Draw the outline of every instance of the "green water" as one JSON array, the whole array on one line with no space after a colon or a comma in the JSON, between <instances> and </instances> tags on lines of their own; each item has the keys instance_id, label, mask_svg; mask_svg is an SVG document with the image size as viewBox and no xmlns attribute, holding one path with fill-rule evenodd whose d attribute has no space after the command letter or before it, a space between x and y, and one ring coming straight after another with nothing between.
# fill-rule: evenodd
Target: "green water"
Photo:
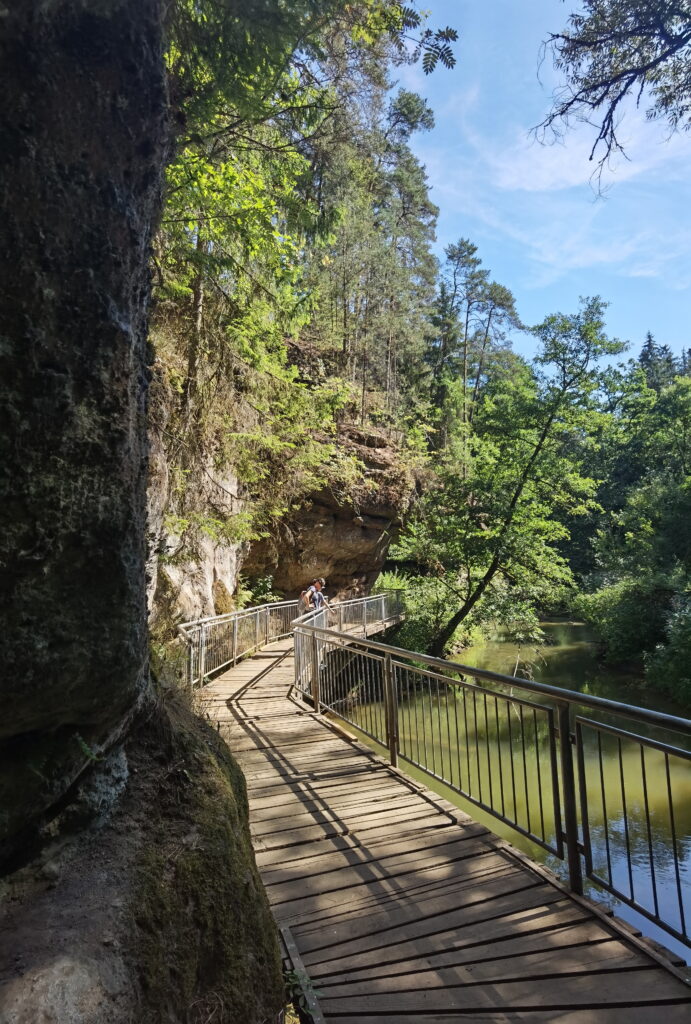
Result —
<instances>
[{"instance_id":1,"label":"green water","mask_svg":"<svg viewBox=\"0 0 691 1024\"><path fill-rule=\"evenodd\" d=\"M669 712L684 717L691 717L691 709L685 709L668 698L647 688L641 672L621 670L604 665L600 660L596 635L586 623L558 620L541 622L540 626L546 637L546 643L538 647L519 646L504 639L500 632L494 639L463 651L454 659L470 666L510 675L517 675L569 689L651 709Z\"/></svg>"},{"instance_id":2,"label":"green water","mask_svg":"<svg viewBox=\"0 0 691 1024\"><path fill-rule=\"evenodd\" d=\"M485 692L449 687L431 680L421 683L404 672L399 676L398 726L402 768L562 877L566 877L565 861L555 855L556 833L551 765L557 753L551 739L549 703L522 691L485 684ZM683 914L691 922L691 761L647 747L642 759L640 744L585 727L584 738L586 791L594 870L602 877L610 877L615 887L652 913L657 913L681 932ZM529 678L579 692L688 717L688 711L646 689L641 675L604 667L599 660L596 639L586 624L558 621L541 623L549 642L539 648L520 648L500 636L461 653L456 660L470 667ZM684 958L689 958L689 949L633 909L587 882L587 892L615 908L616 912ZM383 737L383 709L365 679L360 697L346 717L376 737ZM586 716L680 747L689 746L679 736L585 711ZM496 809L506 822L476 806L478 801ZM527 698L525 705L514 702L514 696ZM473 803L458 793L459 789L473 797Z\"/></svg>"}]
</instances>

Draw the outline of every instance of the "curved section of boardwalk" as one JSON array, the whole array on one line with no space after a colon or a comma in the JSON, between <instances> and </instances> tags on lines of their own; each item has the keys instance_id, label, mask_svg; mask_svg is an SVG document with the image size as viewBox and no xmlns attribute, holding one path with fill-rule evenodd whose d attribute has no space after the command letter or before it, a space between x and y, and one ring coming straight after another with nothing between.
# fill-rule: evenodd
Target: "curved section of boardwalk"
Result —
<instances>
[{"instance_id":1,"label":"curved section of boardwalk","mask_svg":"<svg viewBox=\"0 0 691 1024\"><path fill-rule=\"evenodd\" d=\"M357 741L348 740L290 695L294 672L290 641L282 641L228 671L201 691L205 710L216 721L247 776L255 856L293 968L308 977L314 1018L341 1024L383 1024L556 1021L566 1024L645 1024L662 1019L668 1024L691 1021L691 990L663 958L585 901L568 893L546 873L449 804L388 766Z\"/></svg>"}]
</instances>

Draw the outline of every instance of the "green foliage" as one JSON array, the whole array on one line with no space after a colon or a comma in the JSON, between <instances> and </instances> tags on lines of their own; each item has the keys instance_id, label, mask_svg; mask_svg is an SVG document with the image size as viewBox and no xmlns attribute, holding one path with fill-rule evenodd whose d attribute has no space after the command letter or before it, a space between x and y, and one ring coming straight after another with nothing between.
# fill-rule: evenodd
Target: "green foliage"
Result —
<instances>
[{"instance_id":1,"label":"green foliage","mask_svg":"<svg viewBox=\"0 0 691 1024\"><path fill-rule=\"evenodd\" d=\"M241 576L239 580L238 591L238 601L242 600L242 604L238 604L238 608L248 605L254 606L282 601L284 596L273 592L273 577L270 573L247 581Z\"/></svg>"},{"instance_id":2,"label":"green foliage","mask_svg":"<svg viewBox=\"0 0 691 1024\"><path fill-rule=\"evenodd\" d=\"M588 432L599 377L591 362L622 347L603 335L603 305L598 299L585 301L577 315L552 315L534 330L543 343L533 366L514 358L509 373L498 372L479 390L473 417L461 415L451 426L438 475L439 486L420 503L395 556L429 567L444 582L457 607L433 644L434 653L441 653L459 626L502 577L513 587L516 600L552 601L571 580L569 567L557 548L568 536L566 517L585 514L592 509L596 483L585 471L585 452L580 439ZM443 397L447 404L453 388Z\"/></svg>"},{"instance_id":3,"label":"green foliage","mask_svg":"<svg viewBox=\"0 0 691 1024\"><path fill-rule=\"evenodd\" d=\"M691 587L691 380L679 376L666 383L655 353L660 350L649 335L638 363L609 376L606 401L609 412L602 418L593 457L602 479L598 494L599 508L591 525L592 542L587 536L580 541L591 546L590 563L572 550L569 555L588 567L582 579L587 592L576 601L575 608L599 628L609 659L643 659L650 682L672 693L678 687L677 697L684 693L684 673L678 669L684 657L691 656L685 624L686 596Z\"/></svg>"},{"instance_id":4,"label":"green foliage","mask_svg":"<svg viewBox=\"0 0 691 1024\"><path fill-rule=\"evenodd\" d=\"M691 706L691 602L689 592L674 601L671 612L667 618L664 640L655 646L645 658L646 674L651 684L657 689L668 694L679 702Z\"/></svg>"},{"instance_id":5,"label":"green foliage","mask_svg":"<svg viewBox=\"0 0 691 1024\"><path fill-rule=\"evenodd\" d=\"M573 602L574 611L595 625L611 660L620 661L640 658L642 651L653 649L664 640L667 611L673 594L662 579L650 578L641 580L628 577L592 593L578 595Z\"/></svg>"},{"instance_id":6,"label":"green foliage","mask_svg":"<svg viewBox=\"0 0 691 1024\"><path fill-rule=\"evenodd\" d=\"M296 515L308 496L328 487L346 503L364 486L361 463L339 445L339 423L354 420L358 406L363 424L397 428L402 395L411 413L427 323L425 305L432 292L436 264L430 251L436 210L429 200L424 172L408 146L412 133L432 127L433 115L423 99L406 90L388 98L390 67L422 57L450 66L453 29L429 30L415 9L385 0L278 3L274 0L240 11L235 4L179 1L171 9L168 63L173 96L184 123L167 176L165 213L155 249L156 304L152 334L164 393L166 454L174 482L166 526L175 544L170 558L185 561L201 537L236 543L268 535L278 521ZM345 327L334 330L335 304L345 310ZM240 489L230 495L224 482L236 476Z\"/></svg>"},{"instance_id":7,"label":"green foliage","mask_svg":"<svg viewBox=\"0 0 691 1024\"><path fill-rule=\"evenodd\" d=\"M316 997L322 994L314 985L313 981L305 971L297 970L284 971L284 981L286 997L300 1011L303 1016L309 1015L309 1000L312 995Z\"/></svg>"}]
</instances>

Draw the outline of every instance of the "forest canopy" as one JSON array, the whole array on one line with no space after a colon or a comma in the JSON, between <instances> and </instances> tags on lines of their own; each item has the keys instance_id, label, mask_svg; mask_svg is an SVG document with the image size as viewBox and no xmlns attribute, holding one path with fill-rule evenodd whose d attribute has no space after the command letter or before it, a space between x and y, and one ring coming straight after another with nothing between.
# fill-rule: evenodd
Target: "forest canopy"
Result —
<instances>
[{"instance_id":1,"label":"forest canopy","mask_svg":"<svg viewBox=\"0 0 691 1024\"><path fill-rule=\"evenodd\" d=\"M419 491L415 509L392 555L417 617L407 642L441 654L501 622L522 635L535 635L539 614L549 608L577 612L597 625L609 658L642 661L655 684L691 694L688 664L691 642L689 510L691 445L691 358L687 349L678 357L651 335L633 340L641 352L624 363L616 361L628 346L606 333L606 297L589 297L532 325L521 324L509 283L495 281L471 238L458 238L438 259L434 243L438 211L412 140L434 126L434 113L422 97L396 83L400 68L415 61L438 75L454 65L457 28L430 26L418 9L381 0L267 3L241 10L232 4L177 3L170 24L168 70L178 118L176 151L167 173L165 210L154 253L155 308L151 335L156 354L155 393L165 411L165 448L176 475L175 509L169 513L170 558L192 548L200 533L236 541L260 539L294 516L324 486L348 503L363 485L362 466L341 440L346 426L373 431L396 450L399 470ZM565 83L542 127L558 130L576 117L596 124L595 155L617 149L617 113L628 94L675 129L689 126L687 4L589 0L548 43ZM220 512L200 481L227 468L238 474L245 499L233 512ZM540 346L535 360L518 356L511 343L520 332L530 332Z\"/></svg>"}]
</instances>

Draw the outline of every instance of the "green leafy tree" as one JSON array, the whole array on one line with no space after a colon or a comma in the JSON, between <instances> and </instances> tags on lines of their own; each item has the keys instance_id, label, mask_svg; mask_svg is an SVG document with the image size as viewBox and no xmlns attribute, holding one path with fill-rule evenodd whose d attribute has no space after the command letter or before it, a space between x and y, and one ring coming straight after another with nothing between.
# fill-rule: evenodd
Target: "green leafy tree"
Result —
<instances>
[{"instance_id":1,"label":"green leafy tree","mask_svg":"<svg viewBox=\"0 0 691 1024\"><path fill-rule=\"evenodd\" d=\"M574 315L555 314L533 329L542 346L533 368L516 359L508 375L498 375L486 388L466 447L471 459L466 465L464 440L460 460L452 451L440 475L440 488L428 498L402 544L405 553L436 569L458 606L432 644L432 651L440 655L460 624L466 619L498 576L502 576L522 593L532 590L533 595L562 586L571 579L568 567L556 548L565 535L564 517L588 510L596 484L584 471L581 438L586 429L599 379L594 365L602 356L618 353L623 346L604 335L604 303L592 298Z\"/></svg>"}]
</instances>

